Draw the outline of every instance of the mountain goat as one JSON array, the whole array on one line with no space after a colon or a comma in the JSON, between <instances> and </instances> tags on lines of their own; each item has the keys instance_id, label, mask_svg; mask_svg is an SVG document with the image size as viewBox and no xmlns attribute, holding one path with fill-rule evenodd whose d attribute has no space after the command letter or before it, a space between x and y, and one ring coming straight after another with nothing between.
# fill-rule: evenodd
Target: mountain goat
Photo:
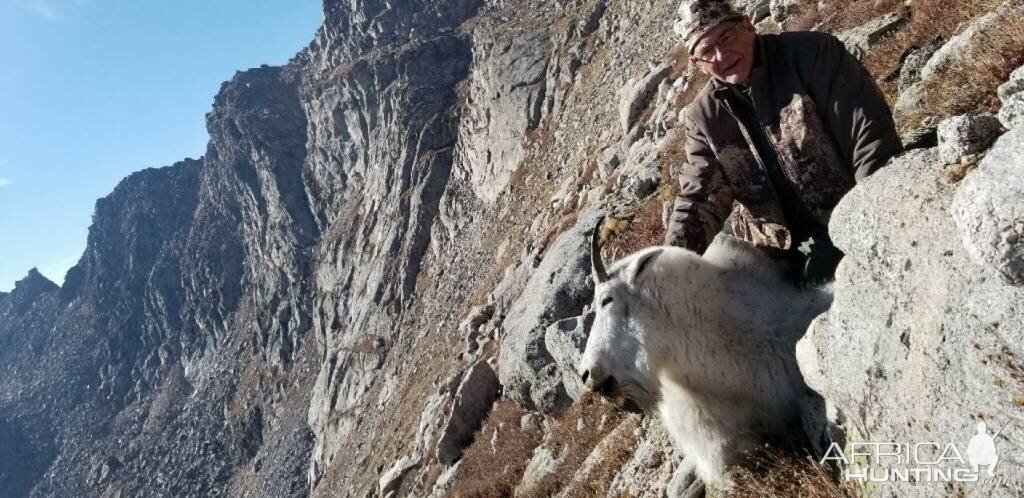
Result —
<instances>
[{"instance_id":1,"label":"mountain goat","mask_svg":"<svg viewBox=\"0 0 1024 498\"><path fill-rule=\"evenodd\" d=\"M776 263L748 244L720 234L703 257L686 249L666 246L645 249L619 260L606 271L601 262L596 228L592 245L593 274L596 284L593 306L596 316L578 369L587 388L620 401L630 401L647 413L657 412L675 444L705 483L727 485L726 468L741 461L743 454L768 440L785 439L800 433L800 397L806 388L795 359L795 345L813 318L830 305L830 293L820 290L802 290L785 281Z\"/></svg>"}]
</instances>

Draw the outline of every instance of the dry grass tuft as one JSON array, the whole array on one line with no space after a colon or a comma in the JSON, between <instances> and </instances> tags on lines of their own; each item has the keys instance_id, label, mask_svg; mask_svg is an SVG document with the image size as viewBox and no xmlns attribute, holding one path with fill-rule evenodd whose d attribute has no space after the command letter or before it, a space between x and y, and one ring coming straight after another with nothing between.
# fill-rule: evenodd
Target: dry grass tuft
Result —
<instances>
[{"instance_id":1,"label":"dry grass tuft","mask_svg":"<svg viewBox=\"0 0 1024 498\"><path fill-rule=\"evenodd\" d=\"M608 261L611 262L645 248L662 244L664 240L665 229L662 222L662 207L663 201L655 195L641 205L636 215L622 228L616 231L604 245L603 249Z\"/></svg>"},{"instance_id":2,"label":"dry grass tuft","mask_svg":"<svg viewBox=\"0 0 1024 498\"><path fill-rule=\"evenodd\" d=\"M681 109L694 100L704 87L710 80L710 76L701 70L691 65L687 70L689 80L687 82L686 87L677 97L675 104L675 109Z\"/></svg>"},{"instance_id":3,"label":"dry grass tuft","mask_svg":"<svg viewBox=\"0 0 1024 498\"><path fill-rule=\"evenodd\" d=\"M970 63L957 67L952 67L932 80L936 83L925 89L926 98L920 115L945 115L992 110L995 103L995 88L1006 79L1010 72L1024 62L1024 19L1006 19L1006 28L993 35L985 36L979 40L978 49L967 56ZM947 41L963 29L968 22L1002 4L1001 0L916 0L907 13L908 21L902 28L879 41L866 56L865 65L876 78L881 78L879 85L891 106L895 103L899 90L896 75L902 59L909 49L924 47L937 38ZM918 123L916 119L904 124L904 128L911 128Z\"/></svg>"},{"instance_id":4,"label":"dry grass tuft","mask_svg":"<svg viewBox=\"0 0 1024 498\"><path fill-rule=\"evenodd\" d=\"M554 471L542 479L533 490L532 496L553 496L571 483L577 471L596 446L604 438L624 420L626 414L598 396L588 393L562 414L559 425L555 426L546 444L555 456L564 455ZM612 460L624 462L628 458L622 445L616 443ZM614 473L609 470L606 483L604 479L591 482L582 487L592 486L602 487L606 490ZM596 494L573 494L570 496L599 496L605 493ZM582 419L583 430L576 429ZM587 492L578 489L579 493Z\"/></svg>"},{"instance_id":5,"label":"dry grass tuft","mask_svg":"<svg viewBox=\"0 0 1024 498\"><path fill-rule=\"evenodd\" d=\"M787 30L816 30L836 33L857 27L892 12L901 11L907 21L901 28L885 37L872 47L863 63L876 79L891 107L898 97L898 69L909 50L926 46L937 38L947 41L963 29L972 20L996 8L1003 0L917 0L907 8L899 0L856 0L849 2L834 1L817 8L810 8L794 16L787 24ZM994 91L1008 76L1012 70L1024 63L1024 19L1005 19L1005 28L987 36L979 34L977 49L965 59L970 62L946 69L931 80L935 83L924 89L925 97L919 113L900 125L905 129L914 128L925 115L945 116L966 113L991 111L999 107Z\"/></svg>"},{"instance_id":6,"label":"dry grass tuft","mask_svg":"<svg viewBox=\"0 0 1024 498\"><path fill-rule=\"evenodd\" d=\"M945 116L981 111L993 111L999 108L1000 103L996 94L997 87L1007 80L1010 72L1024 63L1024 16L1012 16L1004 20L1003 28L989 33L979 33L975 38L976 44L963 63L953 65L940 71L924 85L925 98L922 111L927 114Z\"/></svg>"},{"instance_id":7,"label":"dry grass tuft","mask_svg":"<svg viewBox=\"0 0 1024 498\"><path fill-rule=\"evenodd\" d=\"M637 427L635 419L629 418L598 444L602 447L601 454L603 458L596 462L589 470L588 474L577 480L573 480L561 495L565 498L586 498L600 496L609 496L609 489L615 477L633 456L638 445L638 441L635 435Z\"/></svg>"},{"instance_id":8,"label":"dry grass tuft","mask_svg":"<svg viewBox=\"0 0 1024 498\"><path fill-rule=\"evenodd\" d=\"M833 1L825 4L818 8L814 5L810 5L787 21L786 25L787 31L800 31L813 29L835 33L858 27L900 8L903 2L899 0L856 0L847 2Z\"/></svg>"},{"instance_id":9,"label":"dry grass tuft","mask_svg":"<svg viewBox=\"0 0 1024 498\"><path fill-rule=\"evenodd\" d=\"M500 400L493 408L471 445L464 451L456 482L451 496L469 498L511 497L523 474L535 448L540 444L542 435L540 430L521 430L521 417L527 413L514 402L509 400ZM490 446L493 439L496 446Z\"/></svg>"},{"instance_id":10,"label":"dry grass tuft","mask_svg":"<svg viewBox=\"0 0 1024 498\"><path fill-rule=\"evenodd\" d=\"M812 456L795 454L766 446L763 451L749 457L745 465L734 474L735 487L730 494L730 498L855 498L860 496L859 491L849 483L837 484L828 469L818 464Z\"/></svg>"}]
</instances>

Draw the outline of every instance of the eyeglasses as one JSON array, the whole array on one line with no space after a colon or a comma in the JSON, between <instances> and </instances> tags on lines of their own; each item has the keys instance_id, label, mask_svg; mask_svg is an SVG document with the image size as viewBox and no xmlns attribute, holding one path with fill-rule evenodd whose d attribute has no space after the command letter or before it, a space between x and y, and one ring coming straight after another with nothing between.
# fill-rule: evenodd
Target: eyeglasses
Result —
<instances>
[{"instance_id":1,"label":"eyeglasses","mask_svg":"<svg viewBox=\"0 0 1024 498\"><path fill-rule=\"evenodd\" d=\"M693 58L701 62L710 63L716 62L715 58L719 49L731 46L736 40L739 33L738 29L742 23L735 23L731 26L722 32L714 42L705 44L703 48L697 51L693 54Z\"/></svg>"}]
</instances>

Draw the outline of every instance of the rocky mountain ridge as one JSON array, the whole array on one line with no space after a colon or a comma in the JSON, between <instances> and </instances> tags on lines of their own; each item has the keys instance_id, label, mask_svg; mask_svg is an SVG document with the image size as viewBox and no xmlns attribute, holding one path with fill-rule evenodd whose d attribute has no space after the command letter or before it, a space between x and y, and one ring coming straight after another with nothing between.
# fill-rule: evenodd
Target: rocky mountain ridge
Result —
<instances>
[{"instance_id":1,"label":"rocky mountain ridge","mask_svg":"<svg viewBox=\"0 0 1024 498\"><path fill-rule=\"evenodd\" d=\"M0 299L0 441L0 494L15 496L366 496L607 494L660 496L683 488L678 459L656 422L623 415L585 400L573 368L588 333L589 231L600 214L610 216L611 257L660 241L663 202L671 198L680 132L677 114L701 80L679 60L671 30L674 2L483 0L324 1L324 23L310 44L284 67L250 68L223 84L206 119L211 139L205 156L133 174L97 203L86 251L60 288L33 271ZM836 284L837 307L818 320L801 347L804 372L828 403L818 408L849 437L961 437L974 421L1021 417L1021 272L1020 184L997 181L1020 173L1021 70L998 91L1001 126L1010 129L979 162L1001 131L978 120L940 127L939 149L909 154L851 194L835 214L837 241L850 255ZM928 108L929 81L971 54L970 41L957 40L917 76L907 78L910 112ZM742 3L764 32L798 24L801 2ZM878 22L848 42L868 52L894 25ZM1012 495L1014 481L964 491L973 496ZM999 3L1004 25L1024 12L1019 1ZM476 483L473 469L494 464L489 488ZM945 184L950 162L962 165L960 178ZM1000 444L1019 444L1023 429L1013 428ZM987 17L964 29L988 30L994 21ZM919 384L949 393L944 397L910 388Z\"/></svg>"}]
</instances>

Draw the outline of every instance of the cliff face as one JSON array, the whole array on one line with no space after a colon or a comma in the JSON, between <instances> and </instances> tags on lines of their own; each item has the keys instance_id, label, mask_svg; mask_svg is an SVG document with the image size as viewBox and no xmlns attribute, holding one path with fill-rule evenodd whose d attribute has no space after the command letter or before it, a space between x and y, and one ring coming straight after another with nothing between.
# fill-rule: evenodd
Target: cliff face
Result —
<instances>
[{"instance_id":1,"label":"cliff face","mask_svg":"<svg viewBox=\"0 0 1024 498\"><path fill-rule=\"evenodd\" d=\"M674 2L421 0L325 0L324 23L309 46L285 66L242 71L222 86L206 119L211 139L204 157L133 174L97 203L86 251L59 288L33 270L11 293L0 293L0 452L0 495L67 496L262 496L430 494L512 492L527 494L620 492L657 497L686 479L671 480L678 461L656 421L600 411L581 401L573 365L587 336L589 289L588 231L600 213L632 221L618 224L617 253L660 242L662 202L671 198L680 130L675 116L692 90L691 75L672 62ZM850 307L831 312L806 344L832 413L872 412L857 385L895 407L901 390L876 375L851 388L831 373L863 369L842 347ZM486 486L473 488L478 470L500 447L508 456ZM837 283L837 303L856 301L866 283L852 278ZM778 29L766 2L748 2L762 30ZM923 309L899 305L892 313L910 325ZM963 285L1006 297L1008 290L968 279ZM856 427L887 435L878 421L858 420ZM964 367L949 385L980 375ZM989 314L1011 322L1016 309ZM855 253L858 234L841 239ZM952 306L931 295L927 306ZM878 363L900 364L883 354ZM578 441L571 430L591 435Z\"/></svg>"},{"instance_id":2,"label":"cliff face","mask_svg":"<svg viewBox=\"0 0 1024 498\"><path fill-rule=\"evenodd\" d=\"M347 445L363 447L364 460L374 437L393 436L393 430L357 436L372 385L379 391L384 358L391 348L406 354L422 330L397 325L410 308L452 169L458 121L455 86L467 76L472 58L469 37L455 30L480 7L479 2L326 2L324 24L309 47L284 68L263 67L242 72L223 85L207 118L211 140L205 157L132 175L97 204L87 250L60 290L34 272L2 299L1 336L5 344L2 416L13 443L4 449L3 490L41 495L254 493L271 496L308 494ZM337 466L344 487L377 485L349 461ZM397 374L391 374L389 390L396 390Z\"/></svg>"}]
</instances>

